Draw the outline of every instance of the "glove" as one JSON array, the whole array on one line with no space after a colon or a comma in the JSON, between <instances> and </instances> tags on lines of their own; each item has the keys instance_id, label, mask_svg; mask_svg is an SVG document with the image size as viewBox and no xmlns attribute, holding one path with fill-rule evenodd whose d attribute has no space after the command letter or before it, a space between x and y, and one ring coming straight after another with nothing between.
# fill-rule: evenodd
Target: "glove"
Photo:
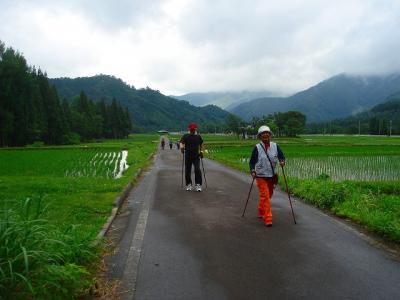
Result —
<instances>
[{"instance_id":1,"label":"glove","mask_svg":"<svg viewBox=\"0 0 400 300\"><path fill-rule=\"evenodd\" d=\"M204 157L204 156L202 151L201 150L199 155L201 159L202 158Z\"/></svg>"}]
</instances>

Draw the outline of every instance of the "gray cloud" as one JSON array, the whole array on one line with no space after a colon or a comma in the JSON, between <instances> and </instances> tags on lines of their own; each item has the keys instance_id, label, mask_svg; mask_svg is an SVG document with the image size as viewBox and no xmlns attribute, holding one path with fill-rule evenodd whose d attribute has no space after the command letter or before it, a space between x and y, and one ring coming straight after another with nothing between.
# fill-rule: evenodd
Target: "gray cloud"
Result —
<instances>
[{"instance_id":1,"label":"gray cloud","mask_svg":"<svg viewBox=\"0 0 400 300\"><path fill-rule=\"evenodd\" d=\"M92 20L105 30L109 30L122 29L126 27L133 27L148 19L156 19L162 17L162 12L158 9L166 0L154 0L150 1L130 0L107 1L89 0L73 0L75 1L69 2L71 6L82 11L86 17Z\"/></svg>"},{"instance_id":2,"label":"gray cloud","mask_svg":"<svg viewBox=\"0 0 400 300\"><path fill-rule=\"evenodd\" d=\"M100 30L117 30L129 27L133 27L149 19L156 19L162 17L163 12L159 8L167 0L154 0L150 1L132 0L120 0L116 1L102 0L13 0L0 0L0 4L3 10L10 10L15 12L16 6L19 10L44 9L56 14L62 11L69 12L74 14L81 15L95 26L99 26ZM92 28L95 30L99 28Z\"/></svg>"},{"instance_id":3,"label":"gray cloud","mask_svg":"<svg viewBox=\"0 0 400 300\"><path fill-rule=\"evenodd\" d=\"M325 1L315 0L286 0L254 1L223 0L219 1L205 0L110 1L80 0L62 1L52 0L21 1L0 0L0 18L5 26L0 27L0 39L26 54L28 61L40 66L54 76L87 76L99 73L112 74L136 86L150 86L166 93L201 91L252 90L270 90L282 95L298 91L336 74L344 72L356 74L379 74L400 71L400 61L397 54L400 50L400 1L350 0Z\"/></svg>"}]
</instances>

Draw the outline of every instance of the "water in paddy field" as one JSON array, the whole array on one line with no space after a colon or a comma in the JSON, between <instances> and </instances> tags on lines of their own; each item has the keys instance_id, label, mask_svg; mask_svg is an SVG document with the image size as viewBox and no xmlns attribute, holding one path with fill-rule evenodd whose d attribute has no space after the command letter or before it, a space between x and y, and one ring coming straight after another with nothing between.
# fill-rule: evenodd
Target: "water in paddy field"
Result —
<instances>
[{"instance_id":1,"label":"water in paddy field","mask_svg":"<svg viewBox=\"0 0 400 300\"><path fill-rule=\"evenodd\" d=\"M127 163L128 151L126 150L116 152L94 152L89 156L85 156L81 155L72 159L70 163L66 167L64 172L64 176L73 177L101 177L112 178L116 179L121 178L123 173L127 170L129 166Z\"/></svg>"},{"instance_id":2,"label":"water in paddy field","mask_svg":"<svg viewBox=\"0 0 400 300\"><path fill-rule=\"evenodd\" d=\"M125 170L128 169L129 165L128 167L127 160L128 152L127 150L123 150L122 153L122 157L120 161L119 162L119 172L113 177L116 179L120 178Z\"/></svg>"}]
</instances>

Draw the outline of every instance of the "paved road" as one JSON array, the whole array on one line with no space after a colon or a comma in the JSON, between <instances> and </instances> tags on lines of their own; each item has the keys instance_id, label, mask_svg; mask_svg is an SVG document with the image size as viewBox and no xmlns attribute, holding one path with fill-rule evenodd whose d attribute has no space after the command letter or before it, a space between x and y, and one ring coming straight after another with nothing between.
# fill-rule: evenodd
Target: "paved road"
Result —
<instances>
[{"instance_id":1,"label":"paved road","mask_svg":"<svg viewBox=\"0 0 400 300\"><path fill-rule=\"evenodd\" d=\"M123 299L368 299L400 299L400 263L392 254L372 245L371 240L339 221L322 213L311 207L295 200L293 204L298 224L294 226L286 194L276 189L273 199L274 227L264 227L256 215L257 188L253 189L245 218L240 218L251 181L248 175L229 169L209 160L204 160L208 186L202 193L188 192L181 188L181 155L176 149L159 151L153 168L147 172L137 187L129 194L127 204L114 223L110 234L118 244L115 255L108 259L109 277L122 280Z\"/></svg>"}]
</instances>

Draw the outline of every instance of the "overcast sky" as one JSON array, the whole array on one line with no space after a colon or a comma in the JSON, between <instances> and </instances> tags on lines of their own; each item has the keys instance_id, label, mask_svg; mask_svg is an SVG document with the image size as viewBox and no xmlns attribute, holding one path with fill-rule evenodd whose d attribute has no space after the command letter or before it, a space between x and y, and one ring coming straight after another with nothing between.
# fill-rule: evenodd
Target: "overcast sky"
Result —
<instances>
[{"instance_id":1,"label":"overcast sky","mask_svg":"<svg viewBox=\"0 0 400 300\"><path fill-rule=\"evenodd\" d=\"M89 76L100 74L113 75L138 88L149 86L166 94L178 95L190 92L257 90L273 91L278 95L285 95L305 89L341 72L356 74L382 74L400 71L400 0L262 0L258 1L228 0L138 0L0 0L0 39L8 46L23 53L29 64L39 67L48 73L49 78Z\"/></svg>"}]
</instances>

